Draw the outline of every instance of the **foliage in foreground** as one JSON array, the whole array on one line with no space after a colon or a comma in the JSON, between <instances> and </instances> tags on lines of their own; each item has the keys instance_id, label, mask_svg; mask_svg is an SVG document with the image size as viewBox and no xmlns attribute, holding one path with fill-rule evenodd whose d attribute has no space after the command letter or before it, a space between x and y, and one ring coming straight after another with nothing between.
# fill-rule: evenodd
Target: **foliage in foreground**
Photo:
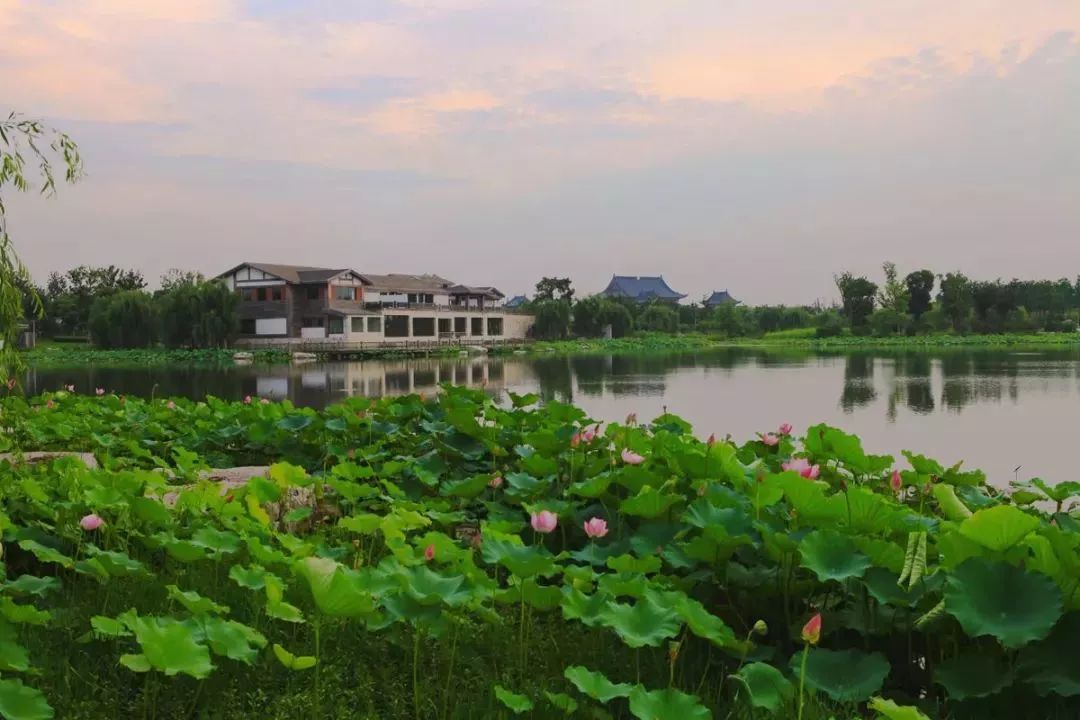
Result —
<instances>
[{"instance_id":1,"label":"foliage in foreground","mask_svg":"<svg viewBox=\"0 0 1080 720\"><path fill-rule=\"evenodd\" d=\"M4 582L0 590L0 715L13 719L61 717L289 717L450 718L511 716L704 719L712 717L1073 718L1080 706L1080 532L1076 504L1080 484L1031 481L1000 494L981 475L906 453L908 468L894 470L894 458L866 454L855 437L825 426L810 427L800 442L785 428L742 444L698 440L675 415L596 430L579 409L555 403L536 409L533 397L513 397L513 408L498 407L480 393L450 387L439 397L347 402L320 413L281 404L81 398L63 392L29 401L13 396L3 401L0 449L93 450L105 469L89 470L72 458L28 466L0 465ZM199 478L203 469L274 461L269 475L226 490Z\"/></svg>"}]
</instances>

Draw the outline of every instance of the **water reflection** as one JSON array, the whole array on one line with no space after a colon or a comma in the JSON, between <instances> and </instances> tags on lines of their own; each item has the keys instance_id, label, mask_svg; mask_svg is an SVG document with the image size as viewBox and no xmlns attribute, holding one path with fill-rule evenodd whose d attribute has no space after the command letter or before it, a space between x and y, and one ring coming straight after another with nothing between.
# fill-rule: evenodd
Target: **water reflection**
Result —
<instances>
[{"instance_id":1,"label":"water reflection","mask_svg":"<svg viewBox=\"0 0 1080 720\"><path fill-rule=\"evenodd\" d=\"M498 399L507 390L537 393L545 401L577 402L598 419L618 419L633 411L645 418L666 406L693 422L699 432L745 437L788 420L802 426L823 421L859 432L870 450L893 452L905 447L954 461L966 456L1007 466L1045 466L1044 478L1069 472L1073 440L1065 429L1074 425L1080 396L1080 350L1050 350L1031 353L998 350L982 351L819 353L736 348L696 353L431 359L219 368L67 368L29 371L25 384L33 392L51 391L71 382L88 394L96 387L133 395L241 398L248 395L291 400L294 404L319 407L348 396L376 397L434 391L443 382L484 388Z\"/></svg>"}]
</instances>

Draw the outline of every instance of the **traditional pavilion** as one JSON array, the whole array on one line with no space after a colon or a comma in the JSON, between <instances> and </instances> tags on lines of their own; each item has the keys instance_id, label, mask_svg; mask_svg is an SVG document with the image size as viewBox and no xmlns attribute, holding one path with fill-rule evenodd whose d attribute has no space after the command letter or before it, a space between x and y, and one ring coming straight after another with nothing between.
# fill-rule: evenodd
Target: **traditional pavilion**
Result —
<instances>
[{"instance_id":1,"label":"traditional pavilion","mask_svg":"<svg viewBox=\"0 0 1080 720\"><path fill-rule=\"evenodd\" d=\"M740 304L740 302L731 296L727 290L720 291L714 291L709 297L704 300L703 305L706 307L715 307L730 304Z\"/></svg>"},{"instance_id":2,"label":"traditional pavilion","mask_svg":"<svg viewBox=\"0 0 1080 720\"><path fill-rule=\"evenodd\" d=\"M658 301L675 303L684 298L685 294L677 292L668 285L662 276L621 276L615 275L607 287L602 291L602 295L613 298L626 298L639 303Z\"/></svg>"}]
</instances>

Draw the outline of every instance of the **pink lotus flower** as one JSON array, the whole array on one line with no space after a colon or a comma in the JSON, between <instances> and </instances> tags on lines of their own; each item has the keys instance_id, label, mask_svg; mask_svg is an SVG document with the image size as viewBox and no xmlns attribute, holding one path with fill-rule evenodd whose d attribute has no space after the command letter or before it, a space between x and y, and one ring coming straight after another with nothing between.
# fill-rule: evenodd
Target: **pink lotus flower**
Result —
<instances>
[{"instance_id":1,"label":"pink lotus flower","mask_svg":"<svg viewBox=\"0 0 1080 720\"><path fill-rule=\"evenodd\" d=\"M585 429L581 434L581 440L586 443L592 443L599 433L600 425L596 425Z\"/></svg>"},{"instance_id":2,"label":"pink lotus flower","mask_svg":"<svg viewBox=\"0 0 1080 720\"><path fill-rule=\"evenodd\" d=\"M779 443L780 439L778 436L772 433L768 433L760 436L761 440L765 445L770 447L775 446Z\"/></svg>"},{"instance_id":3,"label":"pink lotus flower","mask_svg":"<svg viewBox=\"0 0 1080 720\"><path fill-rule=\"evenodd\" d=\"M52 409L56 407L55 402L51 399L49 399L46 404L47 409Z\"/></svg>"},{"instance_id":4,"label":"pink lotus flower","mask_svg":"<svg viewBox=\"0 0 1080 720\"><path fill-rule=\"evenodd\" d=\"M586 534L589 538L603 538L608 532L608 527L606 521L597 517L593 517L584 523L583 527Z\"/></svg>"},{"instance_id":5,"label":"pink lotus flower","mask_svg":"<svg viewBox=\"0 0 1080 720\"><path fill-rule=\"evenodd\" d=\"M576 448L580 445L582 441L582 437L581 433L575 433L572 437L570 443L572 448Z\"/></svg>"},{"instance_id":6,"label":"pink lotus flower","mask_svg":"<svg viewBox=\"0 0 1080 720\"><path fill-rule=\"evenodd\" d=\"M265 398L261 398L259 403L265 405L270 403L269 399Z\"/></svg>"},{"instance_id":7,"label":"pink lotus flower","mask_svg":"<svg viewBox=\"0 0 1080 720\"><path fill-rule=\"evenodd\" d=\"M804 458L794 458L789 461L782 463L782 469L786 471L792 471L796 472L803 477L809 479L816 479L820 473L820 465L812 465Z\"/></svg>"},{"instance_id":8,"label":"pink lotus flower","mask_svg":"<svg viewBox=\"0 0 1080 720\"><path fill-rule=\"evenodd\" d=\"M532 528L537 532L543 534L548 534L555 530L558 522L558 516L554 513L545 510L537 513L532 513L530 520Z\"/></svg>"},{"instance_id":9,"label":"pink lotus flower","mask_svg":"<svg viewBox=\"0 0 1080 720\"><path fill-rule=\"evenodd\" d=\"M645 458L629 449L627 448L621 452L621 458L624 463L630 465L638 465L644 462Z\"/></svg>"},{"instance_id":10,"label":"pink lotus flower","mask_svg":"<svg viewBox=\"0 0 1080 720\"><path fill-rule=\"evenodd\" d=\"M901 474L899 470L893 470L890 481L890 487L895 493L899 493L903 486Z\"/></svg>"},{"instance_id":11,"label":"pink lotus flower","mask_svg":"<svg viewBox=\"0 0 1080 720\"><path fill-rule=\"evenodd\" d=\"M99 397L104 395L105 393L105 389L103 388L96 388L95 393Z\"/></svg>"},{"instance_id":12,"label":"pink lotus flower","mask_svg":"<svg viewBox=\"0 0 1080 720\"><path fill-rule=\"evenodd\" d=\"M497 489L503 485L504 479L500 476L496 475L489 481L488 486L493 489Z\"/></svg>"},{"instance_id":13,"label":"pink lotus flower","mask_svg":"<svg viewBox=\"0 0 1080 720\"><path fill-rule=\"evenodd\" d=\"M246 396L245 395L244 400L243 399L244 404L251 404L252 400L251 396L250 395Z\"/></svg>"},{"instance_id":14,"label":"pink lotus flower","mask_svg":"<svg viewBox=\"0 0 1080 720\"><path fill-rule=\"evenodd\" d=\"M785 436L792 434L792 425L789 423L782 423L779 428L778 431L780 435Z\"/></svg>"},{"instance_id":15,"label":"pink lotus flower","mask_svg":"<svg viewBox=\"0 0 1080 720\"><path fill-rule=\"evenodd\" d=\"M822 625L822 617L819 612L809 619L802 629L801 634L803 641L810 645L817 645L820 640Z\"/></svg>"},{"instance_id":16,"label":"pink lotus flower","mask_svg":"<svg viewBox=\"0 0 1080 720\"><path fill-rule=\"evenodd\" d=\"M716 438L715 434L710 434L709 438L707 440L706 446L710 448L714 446L716 442Z\"/></svg>"},{"instance_id":17,"label":"pink lotus flower","mask_svg":"<svg viewBox=\"0 0 1080 720\"><path fill-rule=\"evenodd\" d=\"M75 391L75 387L73 384L69 384L64 386L65 390L70 393L74 393Z\"/></svg>"},{"instance_id":18,"label":"pink lotus flower","mask_svg":"<svg viewBox=\"0 0 1080 720\"><path fill-rule=\"evenodd\" d=\"M13 376L12 378L7 379L6 384L8 390L13 390L16 384L16 380Z\"/></svg>"},{"instance_id":19,"label":"pink lotus flower","mask_svg":"<svg viewBox=\"0 0 1080 720\"><path fill-rule=\"evenodd\" d=\"M89 514L80 519L80 527L85 531L94 531L100 528L104 523L103 519L96 514Z\"/></svg>"},{"instance_id":20,"label":"pink lotus flower","mask_svg":"<svg viewBox=\"0 0 1080 720\"><path fill-rule=\"evenodd\" d=\"M166 407L170 410L174 410L176 409L176 405L174 401L170 400L169 402L168 400Z\"/></svg>"},{"instance_id":21,"label":"pink lotus flower","mask_svg":"<svg viewBox=\"0 0 1080 720\"><path fill-rule=\"evenodd\" d=\"M424 557L426 562L430 562L434 559L436 551L434 544L429 544L425 549L424 553Z\"/></svg>"}]
</instances>

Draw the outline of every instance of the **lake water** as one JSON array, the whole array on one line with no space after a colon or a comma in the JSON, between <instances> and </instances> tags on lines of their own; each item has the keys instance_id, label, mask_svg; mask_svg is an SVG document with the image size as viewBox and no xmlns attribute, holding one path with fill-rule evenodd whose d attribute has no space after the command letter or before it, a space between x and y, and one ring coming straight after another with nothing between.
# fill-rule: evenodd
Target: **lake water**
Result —
<instances>
[{"instance_id":1,"label":"lake water","mask_svg":"<svg viewBox=\"0 0 1080 720\"><path fill-rule=\"evenodd\" d=\"M822 421L860 435L868 452L898 453L907 448L949 464L965 459L965 466L983 468L995 484L1037 476L1052 482L1080 479L1077 457L1080 453L1080 350L958 350L899 352L820 353L739 348L690 353L643 355L426 359L275 366L239 366L219 369L180 367L133 369L83 367L29 371L26 389L39 393L74 383L78 391L92 393L97 386L129 395L241 398L247 395L290 400L298 405L320 407L348 396L377 396L434 391L441 381L482 387L498 398L510 390L578 404L599 420L621 420L634 411L643 422L667 408L691 422L700 436L730 434L739 441L789 421L799 430Z\"/></svg>"}]
</instances>

